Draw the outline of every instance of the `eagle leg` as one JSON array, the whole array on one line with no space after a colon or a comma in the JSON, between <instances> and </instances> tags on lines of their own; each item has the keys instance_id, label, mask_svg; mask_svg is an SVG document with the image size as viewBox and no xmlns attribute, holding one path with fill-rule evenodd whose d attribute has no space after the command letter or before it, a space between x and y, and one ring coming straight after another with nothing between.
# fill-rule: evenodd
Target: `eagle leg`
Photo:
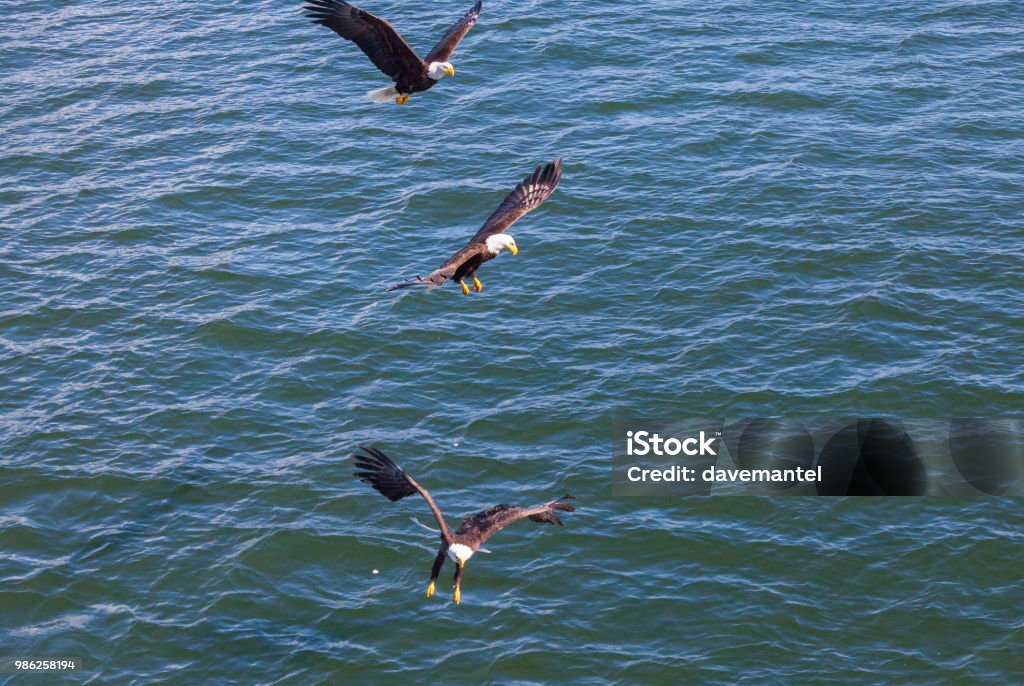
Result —
<instances>
[{"instance_id":1,"label":"eagle leg","mask_svg":"<svg viewBox=\"0 0 1024 686\"><path fill-rule=\"evenodd\" d=\"M459 282L458 282L461 288L464 295L469 295L469 288L465 283L465 282L460 280Z\"/></svg>"},{"instance_id":2,"label":"eagle leg","mask_svg":"<svg viewBox=\"0 0 1024 686\"><path fill-rule=\"evenodd\" d=\"M482 284L478 278L474 274L473 278L474 290L479 293L483 290Z\"/></svg>"},{"instance_id":3,"label":"eagle leg","mask_svg":"<svg viewBox=\"0 0 1024 686\"><path fill-rule=\"evenodd\" d=\"M454 587L453 600L457 605L460 604L461 596L461 581L463 569L463 565L456 562L456 566L454 578Z\"/></svg>"},{"instance_id":4,"label":"eagle leg","mask_svg":"<svg viewBox=\"0 0 1024 686\"><path fill-rule=\"evenodd\" d=\"M396 104L403 105L407 103L409 99L411 94L401 94L395 99Z\"/></svg>"},{"instance_id":5,"label":"eagle leg","mask_svg":"<svg viewBox=\"0 0 1024 686\"><path fill-rule=\"evenodd\" d=\"M427 588L426 597L429 598L434 594L435 588L435 583L439 575L446 558L446 550L443 545L433 563L430 582Z\"/></svg>"}]
</instances>

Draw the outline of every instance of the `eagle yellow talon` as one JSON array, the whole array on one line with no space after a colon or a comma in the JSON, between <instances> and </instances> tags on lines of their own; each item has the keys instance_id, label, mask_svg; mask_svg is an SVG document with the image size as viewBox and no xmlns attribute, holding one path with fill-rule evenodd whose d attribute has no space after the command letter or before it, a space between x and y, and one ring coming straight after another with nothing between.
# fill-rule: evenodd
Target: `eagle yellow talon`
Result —
<instances>
[{"instance_id":1,"label":"eagle yellow talon","mask_svg":"<svg viewBox=\"0 0 1024 686\"><path fill-rule=\"evenodd\" d=\"M435 588L435 582L431 581L427 588L426 593L426 597L429 598L434 594Z\"/></svg>"},{"instance_id":2,"label":"eagle yellow talon","mask_svg":"<svg viewBox=\"0 0 1024 686\"><path fill-rule=\"evenodd\" d=\"M409 99L411 94L401 94L395 99L396 104L403 105L407 103Z\"/></svg>"},{"instance_id":3,"label":"eagle yellow talon","mask_svg":"<svg viewBox=\"0 0 1024 686\"><path fill-rule=\"evenodd\" d=\"M460 604L461 595L461 591L457 586L456 588L453 595L453 600L457 605Z\"/></svg>"},{"instance_id":4,"label":"eagle yellow talon","mask_svg":"<svg viewBox=\"0 0 1024 686\"><path fill-rule=\"evenodd\" d=\"M478 278L474 276L473 279L474 289L477 293L482 292L483 288L482 284Z\"/></svg>"},{"instance_id":5,"label":"eagle yellow talon","mask_svg":"<svg viewBox=\"0 0 1024 686\"><path fill-rule=\"evenodd\" d=\"M469 288L466 284L465 282L460 282L460 284L462 291L464 295L469 295Z\"/></svg>"}]
</instances>

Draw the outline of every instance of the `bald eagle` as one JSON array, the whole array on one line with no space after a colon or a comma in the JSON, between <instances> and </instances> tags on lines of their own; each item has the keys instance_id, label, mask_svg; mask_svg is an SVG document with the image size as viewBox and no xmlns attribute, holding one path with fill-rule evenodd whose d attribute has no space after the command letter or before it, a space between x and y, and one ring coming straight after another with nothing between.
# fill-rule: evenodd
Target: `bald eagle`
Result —
<instances>
[{"instance_id":1,"label":"bald eagle","mask_svg":"<svg viewBox=\"0 0 1024 686\"><path fill-rule=\"evenodd\" d=\"M475 291L480 292L484 288L475 273L481 264L496 257L503 249L507 249L515 256L518 252L518 246L511 236L504 233L512 224L545 201L556 188L561 178L562 170L562 158L557 158L543 168L539 166L519 184L513 190L465 246L458 251L441 266L427 276L394 285L384 289L388 291L419 285L426 285L430 291L450 278L460 285L464 295L470 294L465 279L471 280Z\"/></svg>"},{"instance_id":2,"label":"bald eagle","mask_svg":"<svg viewBox=\"0 0 1024 686\"><path fill-rule=\"evenodd\" d=\"M394 86L371 91L367 94L373 102L383 103L394 97L397 104L405 104L412 93L427 90L443 77L456 75L449 58L459 42L475 24L482 10L482 1L478 0L470 10L450 28L424 59L420 58L388 22L352 5L344 0L307 0L304 9L312 20L331 29L345 39L353 41L381 71L395 82Z\"/></svg>"},{"instance_id":3,"label":"bald eagle","mask_svg":"<svg viewBox=\"0 0 1024 686\"><path fill-rule=\"evenodd\" d=\"M575 499L570 495L530 507L520 507L503 504L465 518L454 532L450 530L440 510L428 492L384 454L375 448L360 446L361 453L352 454L352 458L357 469L353 476L370 485L393 502L418 492L427 502L440 528L440 547L434 562L426 595L429 599L433 595L436 581L447 557L455 563L453 601L459 605L461 597L461 581L465 562L471 558L492 535L509 524L524 518L535 522L563 526L555 511L573 512L576 508L561 501Z\"/></svg>"}]
</instances>

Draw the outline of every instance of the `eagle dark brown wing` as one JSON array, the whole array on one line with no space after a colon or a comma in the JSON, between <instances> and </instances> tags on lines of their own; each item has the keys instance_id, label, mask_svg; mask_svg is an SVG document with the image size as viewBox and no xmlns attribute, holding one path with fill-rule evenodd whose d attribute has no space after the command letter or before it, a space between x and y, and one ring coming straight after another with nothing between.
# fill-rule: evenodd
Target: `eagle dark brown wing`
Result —
<instances>
[{"instance_id":1,"label":"eagle dark brown wing","mask_svg":"<svg viewBox=\"0 0 1024 686\"><path fill-rule=\"evenodd\" d=\"M388 22L354 6L344 0L306 0L307 4L304 8L313 22L326 26L342 37L355 43L383 73L397 82L402 74L413 75L423 71L426 67L415 52Z\"/></svg>"},{"instance_id":2,"label":"eagle dark brown wing","mask_svg":"<svg viewBox=\"0 0 1024 686\"><path fill-rule=\"evenodd\" d=\"M538 166L534 172L523 180L504 200L498 208L485 222L481 228L474 236L472 241L483 241L489 236L506 231L516 221L543 203L556 188L561 178L562 170L562 158L556 158L553 162L543 167Z\"/></svg>"},{"instance_id":3,"label":"eagle dark brown wing","mask_svg":"<svg viewBox=\"0 0 1024 686\"><path fill-rule=\"evenodd\" d=\"M425 63L448 61L456 46L475 24L482 10L482 0L477 0L473 7L459 20L451 26L441 40L434 46L425 59Z\"/></svg>"},{"instance_id":4,"label":"eagle dark brown wing","mask_svg":"<svg viewBox=\"0 0 1024 686\"><path fill-rule=\"evenodd\" d=\"M478 257L487 249L483 244L470 242L451 256L436 272L443 275L447 278L451 278L463 264Z\"/></svg>"},{"instance_id":5,"label":"eagle dark brown wing","mask_svg":"<svg viewBox=\"0 0 1024 686\"><path fill-rule=\"evenodd\" d=\"M425 499L436 519L446 542L451 542L451 533L440 510L428 492L384 454L373 447L360 446L361 453L352 454L352 459L358 471L354 472L353 476L370 485L393 502L418 492Z\"/></svg>"},{"instance_id":6,"label":"eagle dark brown wing","mask_svg":"<svg viewBox=\"0 0 1024 686\"><path fill-rule=\"evenodd\" d=\"M503 504L464 519L454 534L455 539L465 541L475 550L496 532L520 519L527 518L534 522L551 524L562 526L562 522L554 512L558 511L573 512L576 508L562 501L575 499L570 495L566 495L561 498L528 508Z\"/></svg>"}]
</instances>

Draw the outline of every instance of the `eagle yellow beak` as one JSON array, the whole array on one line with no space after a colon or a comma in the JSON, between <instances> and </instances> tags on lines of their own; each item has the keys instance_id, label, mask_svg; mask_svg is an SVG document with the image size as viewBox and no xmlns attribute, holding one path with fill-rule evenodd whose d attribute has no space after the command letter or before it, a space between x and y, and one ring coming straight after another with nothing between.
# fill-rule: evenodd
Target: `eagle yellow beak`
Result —
<instances>
[{"instance_id":1,"label":"eagle yellow beak","mask_svg":"<svg viewBox=\"0 0 1024 686\"><path fill-rule=\"evenodd\" d=\"M455 76L455 72L454 67L450 66L446 66L444 67L443 68L444 72L450 76L453 77Z\"/></svg>"},{"instance_id":2,"label":"eagle yellow beak","mask_svg":"<svg viewBox=\"0 0 1024 686\"><path fill-rule=\"evenodd\" d=\"M514 256L518 254L518 248L515 244L511 244L508 248L512 255Z\"/></svg>"},{"instance_id":3,"label":"eagle yellow beak","mask_svg":"<svg viewBox=\"0 0 1024 686\"><path fill-rule=\"evenodd\" d=\"M460 559L459 561L458 559L458 566L460 569L464 568L465 561Z\"/></svg>"}]
</instances>

